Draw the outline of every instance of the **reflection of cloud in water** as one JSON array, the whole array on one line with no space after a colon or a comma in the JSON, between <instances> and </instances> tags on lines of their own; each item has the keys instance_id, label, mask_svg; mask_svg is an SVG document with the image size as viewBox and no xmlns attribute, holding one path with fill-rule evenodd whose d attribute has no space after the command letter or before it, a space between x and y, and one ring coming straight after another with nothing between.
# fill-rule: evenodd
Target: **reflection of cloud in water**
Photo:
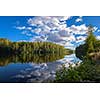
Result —
<instances>
[{"instance_id":1,"label":"reflection of cloud in water","mask_svg":"<svg viewBox=\"0 0 100 100\"><path fill-rule=\"evenodd\" d=\"M45 68L46 69L47 68L47 64L45 63L40 64L30 63L30 67L31 66L37 69L44 69Z\"/></svg>"},{"instance_id":2,"label":"reflection of cloud in water","mask_svg":"<svg viewBox=\"0 0 100 100\"><path fill-rule=\"evenodd\" d=\"M82 61L80 59L75 56L75 54L70 54L72 55L67 55L62 59L58 60L58 62L60 62L66 66L67 67L69 67L69 65L75 66L75 63L80 63Z\"/></svg>"},{"instance_id":3,"label":"reflection of cloud in water","mask_svg":"<svg viewBox=\"0 0 100 100\"><path fill-rule=\"evenodd\" d=\"M20 73L12 78L15 78L17 80L18 78L18 82L21 81L23 82L23 80L26 82L47 82L49 80L53 80L55 77L56 70L57 70L62 67L62 64L64 64L66 68L67 66L68 68L69 64L76 65L73 63L78 62L79 62L81 61L77 58L76 58L74 54L71 55L65 56L65 58L58 60L54 62L44 63L41 64L29 63L29 66L31 66L31 68L27 68L23 70L20 70Z\"/></svg>"},{"instance_id":4,"label":"reflection of cloud in water","mask_svg":"<svg viewBox=\"0 0 100 100\"><path fill-rule=\"evenodd\" d=\"M21 70L19 74L12 78L16 78L16 80L18 80L19 82L19 80L23 82L23 80L27 81L28 82L42 82L48 79L49 77L49 80L54 73L53 71L50 71L47 65L48 64L42 63L44 64L37 64L31 63L28 65L33 66L31 68L27 68L23 70Z\"/></svg>"}]
</instances>

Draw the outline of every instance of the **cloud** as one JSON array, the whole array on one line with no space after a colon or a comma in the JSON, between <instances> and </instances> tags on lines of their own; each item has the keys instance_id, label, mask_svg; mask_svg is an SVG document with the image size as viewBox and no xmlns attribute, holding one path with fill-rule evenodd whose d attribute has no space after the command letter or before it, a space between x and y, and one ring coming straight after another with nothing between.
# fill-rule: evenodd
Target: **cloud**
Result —
<instances>
[{"instance_id":1,"label":"cloud","mask_svg":"<svg viewBox=\"0 0 100 100\"><path fill-rule=\"evenodd\" d=\"M26 27L26 30L32 30L32 27Z\"/></svg>"},{"instance_id":2,"label":"cloud","mask_svg":"<svg viewBox=\"0 0 100 100\"><path fill-rule=\"evenodd\" d=\"M64 23L64 21L69 19L71 17L67 16L38 16L36 17L31 18L28 20L28 24L31 26L43 26L44 24L47 25L52 28L53 27L58 27L59 26L59 22L63 21L61 22Z\"/></svg>"},{"instance_id":3,"label":"cloud","mask_svg":"<svg viewBox=\"0 0 100 100\"><path fill-rule=\"evenodd\" d=\"M42 36L35 36L31 38L30 39L29 41L31 42L40 41L46 41L48 39L46 37Z\"/></svg>"},{"instance_id":4,"label":"cloud","mask_svg":"<svg viewBox=\"0 0 100 100\"><path fill-rule=\"evenodd\" d=\"M26 30L24 30L20 33L29 37L30 37L33 35Z\"/></svg>"},{"instance_id":5,"label":"cloud","mask_svg":"<svg viewBox=\"0 0 100 100\"><path fill-rule=\"evenodd\" d=\"M98 29L97 32L100 32L100 29Z\"/></svg>"},{"instance_id":6,"label":"cloud","mask_svg":"<svg viewBox=\"0 0 100 100\"><path fill-rule=\"evenodd\" d=\"M86 34L88 28L87 27L85 24L84 24L77 26L73 25L69 28L71 32L73 32L75 34Z\"/></svg>"},{"instance_id":7,"label":"cloud","mask_svg":"<svg viewBox=\"0 0 100 100\"><path fill-rule=\"evenodd\" d=\"M93 26L94 32L97 31L98 31L98 27L95 26L94 28Z\"/></svg>"},{"instance_id":8,"label":"cloud","mask_svg":"<svg viewBox=\"0 0 100 100\"><path fill-rule=\"evenodd\" d=\"M79 34L81 35L86 34L87 30L87 26L85 24L77 25L79 26L73 25L72 24L69 28L67 25L67 20L68 20L72 17L68 16L35 16L37 17L30 18L28 19L26 23L27 23L27 26L17 27L15 28L21 30L22 32L22 34L24 34L28 36L31 36L29 41L48 41L63 45L64 46L68 46L69 44L73 44L70 42L76 42L77 40L77 44L79 41L84 41L84 38L79 39L75 37L75 34ZM37 36L33 36L32 38L32 34L34 34Z\"/></svg>"},{"instance_id":9,"label":"cloud","mask_svg":"<svg viewBox=\"0 0 100 100\"><path fill-rule=\"evenodd\" d=\"M76 22L82 22L83 20L81 15L80 17L76 19Z\"/></svg>"},{"instance_id":10,"label":"cloud","mask_svg":"<svg viewBox=\"0 0 100 100\"><path fill-rule=\"evenodd\" d=\"M85 36L80 36L76 38L76 43L83 42L85 40L86 40L87 37Z\"/></svg>"},{"instance_id":11,"label":"cloud","mask_svg":"<svg viewBox=\"0 0 100 100\"><path fill-rule=\"evenodd\" d=\"M62 37L59 37L61 36L57 33L52 34L54 33L50 34L48 34L48 38L47 39L48 41L57 42L63 41Z\"/></svg>"},{"instance_id":12,"label":"cloud","mask_svg":"<svg viewBox=\"0 0 100 100\"><path fill-rule=\"evenodd\" d=\"M16 28L16 29L21 30L23 30L27 28L24 26L19 26L17 27Z\"/></svg>"},{"instance_id":13,"label":"cloud","mask_svg":"<svg viewBox=\"0 0 100 100\"><path fill-rule=\"evenodd\" d=\"M20 26L18 26L14 28L17 28L15 29L22 30L32 30L32 27Z\"/></svg>"},{"instance_id":14,"label":"cloud","mask_svg":"<svg viewBox=\"0 0 100 100\"><path fill-rule=\"evenodd\" d=\"M27 36L31 36L33 35L29 32L32 31L32 27L20 26L16 26L18 27L14 27L17 29L23 32L20 33Z\"/></svg>"},{"instance_id":15,"label":"cloud","mask_svg":"<svg viewBox=\"0 0 100 100\"><path fill-rule=\"evenodd\" d=\"M52 32L56 30L61 30L67 27L66 24L66 19L67 21L70 17L56 16L42 16L40 17L39 15L38 17L34 17L29 19L28 22L29 25L35 27L36 27L36 30L35 28L33 32L41 33L41 32L45 34L46 33Z\"/></svg>"},{"instance_id":16,"label":"cloud","mask_svg":"<svg viewBox=\"0 0 100 100\"><path fill-rule=\"evenodd\" d=\"M97 39L100 40L100 36L96 36Z\"/></svg>"},{"instance_id":17,"label":"cloud","mask_svg":"<svg viewBox=\"0 0 100 100\"><path fill-rule=\"evenodd\" d=\"M48 37L47 39L48 41L57 42L65 41L66 40L67 42L68 39L72 40L75 38L73 37L72 36L69 32L72 31L68 29L70 28L67 28L66 20L67 20L71 17L66 17L58 16L60 17L53 16L55 17L51 16L53 17L38 17L32 18L28 20L28 24L31 26L35 26L36 28L33 30L31 31L37 33L38 35L42 35L43 37L43 34Z\"/></svg>"},{"instance_id":18,"label":"cloud","mask_svg":"<svg viewBox=\"0 0 100 100\"><path fill-rule=\"evenodd\" d=\"M42 40L40 38L44 36L46 37L48 41L56 42L60 42L66 40L64 39L68 39L65 37L70 37L69 33L68 33L66 21L67 20L71 17L67 16L69 17L65 16L46 16L38 17L40 16L32 18L31 17L28 21L28 24L31 26L35 27L32 31L31 29L32 32L37 34L38 36L39 34L39 39ZM35 39L33 36L34 39L33 40ZM35 38L37 39L37 37Z\"/></svg>"}]
</instances>

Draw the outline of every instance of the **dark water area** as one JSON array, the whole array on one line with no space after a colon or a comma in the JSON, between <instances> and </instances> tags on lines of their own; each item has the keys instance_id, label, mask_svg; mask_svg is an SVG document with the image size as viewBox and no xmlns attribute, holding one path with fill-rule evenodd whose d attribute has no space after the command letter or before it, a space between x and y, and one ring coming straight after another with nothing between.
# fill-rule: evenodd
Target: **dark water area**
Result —
<instances>
[{"instance_id":1,"label":"dark water area","mask_svg":"<svg viewBox=\"0 0 100 100\"><path fill-rule=\"evenodd\" d=\"M24 54L23 55L5 56L0 56L0 83L36 83L49 82L55 79L55 74L57 70L61 68L64 63L65 67L69 67L70 63L74 68L75 64L76 63L82 61L76 57L75 54L67 55L59 55L55 54L51 55L28 55L28 56Z\"/></svg>"}]
</instances>

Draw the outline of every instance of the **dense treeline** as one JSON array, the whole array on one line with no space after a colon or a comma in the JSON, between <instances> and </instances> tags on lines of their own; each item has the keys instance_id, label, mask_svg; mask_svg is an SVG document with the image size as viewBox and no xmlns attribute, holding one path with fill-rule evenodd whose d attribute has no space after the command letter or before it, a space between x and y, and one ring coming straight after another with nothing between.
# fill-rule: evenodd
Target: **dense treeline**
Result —
<instances>
[{"instance_id":1,"label":"dense treeline","mask_svg":"<svg viewBox=\"0 0 100 100\"><path fill-rule=\"evenodd\" d=\"M88 34L88 36L85 42L85 44L81 45L80 46L76 48L76 56L81 59L82 59L86 56L92 58L94 57L96 59L100 59L100 40L97 40L95 36L94 37L92 27L89 27Z\"/></svg>"},{"instance_id":2,"label":"dense treeline","mask_svg":"<svg viewBox=\"0 0 100 100\"><path fill-rule=\"evenodd\" d=\"M63 46L49 42L12 42L6 39L1 38L0 41L0 55L6 54L4 55L9 54L25 54L23 53L27 54L31 54L29 53L34 54L48 54L53 53L51 54L60 53L62 54L65 53L63 54L70 53L73 51L64 48Z\"/></svg>"}]
</instances>

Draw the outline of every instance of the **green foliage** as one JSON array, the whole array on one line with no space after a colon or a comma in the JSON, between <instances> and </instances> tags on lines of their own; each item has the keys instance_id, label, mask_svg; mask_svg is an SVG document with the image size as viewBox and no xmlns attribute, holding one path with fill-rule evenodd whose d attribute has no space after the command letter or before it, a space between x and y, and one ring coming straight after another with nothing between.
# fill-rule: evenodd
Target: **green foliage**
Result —
<instances>
[{"instance_id":1,"label":"green foliage","mask_svg":"<svg viewBox=\"0 0 100 100\"><path fill-rule=\"evenodd\" d=\"M56 73L56 80L53 82L59 82L63 83L68 82L78 82L80 80L80 76L78 75L78 71L75 70L75 68L69 67L67 70L63 65L62 69L58 70Z\"/></svg>"},{"instance_id":2,"label":"green foliage","mask_svg":"<svg viewBox=\"0 0 100 100\"><path fill-rule=\"evenodd\" d=\"M9 46L11 44L11 40L10 42L9 40L4 38L0 38L0 46Z\"/></svg>"},{"instance_id":3,"label":"green foliage","mask_svg":"<svg viewBox=\"0 0 100 100\"><path fill-rule=\"evenodd\" d=\"M78 66L66 68L65 67L61 67L63 68L59 70L56 72L56 78L54 82L61 82L59 83L66 82L100 82L100 65L98 65L94 62L90 60L86 60Z\"/></svg>"},{"instance_id":4,"label":"green foliage","mask_svg":"<svg viewBox=\"0 0 100 100\"><path fill-rule=\"evenodd\" d=\"M80 46L76 48L75 53L76 51L76 56L81 59L85 58L83 57L86 56L90 56L92 52L93 53L94 53L95 56L96 54L96 53L100 52L100 40L97 40L93 34L93 30L91 26L88 28L88 36L85 42L85 44L81 45ZM97 58L98 58L98 57L97 56Z\"/></svg>"},{"instance_id":5,"label":"green foliage","mask_svg":"<svg viewBox=\"0 0 100 100\"><path fill-rule=\"evenodd\" d=\"M58 70L56 73L56 78L55 82L65 82L66 77L67 75L67 71L65 67L63 66L62 65L62 69Z\"/></svg>"},{"instance_id":6,"label":"green foliage","mask_svg":"<svg viewBox=\"0 0 100 100\"><path fill-rule=\"evenodd\" d=\"M71 50L68 50L63 47L63 46L49 42L12 42L6 39L0 39L0 55L9 54L25 54L23 53L30 54L57 54L55 53L64 54L70 54L71 52Z\"/></svg>"},{"instance_id":7,"label":"green foliage","mask_svg":"<svg viewBox=\"0 0 100 100\"><path fill-rule=\"evenodd\" d=\"M83 45L79 45L81 46L77 47L75 51L76 57L80 58L81 60L85 57L83 56L86 56L87 52L87 49L85 44Z\"/></svg>"},{"instance_id":8,"label":"green foliage","mask_svg":"<svg viewBox=\"0 0 100 100\"><path fill-rule=\"evenodd\" d=\"M87 53L93 52L95 48L96 47L94 47L97 40L96 40L95 36L94 36L92 31L88 33L88 36L86 40L86 44L85 44L87 49Z\"/></svg>"}]
</instances>

